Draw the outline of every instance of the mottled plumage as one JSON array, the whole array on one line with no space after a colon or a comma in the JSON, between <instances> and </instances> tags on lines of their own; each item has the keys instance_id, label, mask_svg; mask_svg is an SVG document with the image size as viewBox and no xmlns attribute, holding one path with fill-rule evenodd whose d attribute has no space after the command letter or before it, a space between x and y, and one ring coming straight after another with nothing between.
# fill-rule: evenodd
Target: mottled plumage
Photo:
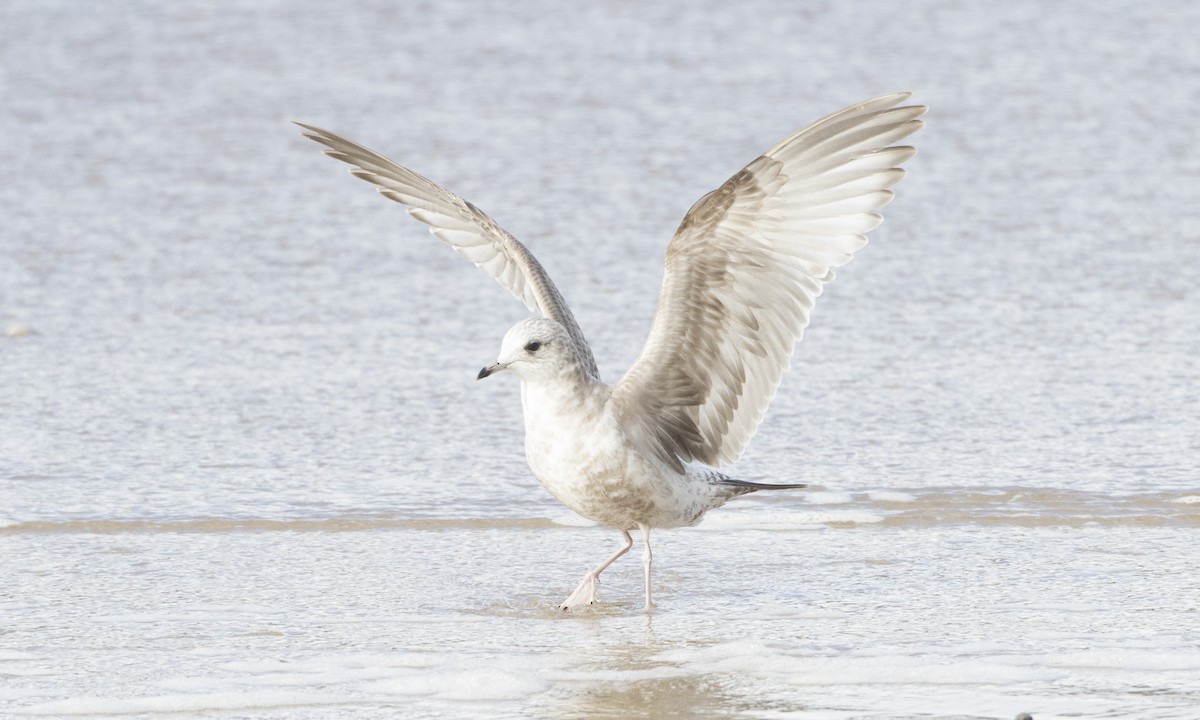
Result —
<instances>
[{"instance_id":1,"label":"mottled plumage","mask_svg":"<svg viewBox=\"0 0 1200 720\"><path fill-rule=\"evenodd\" d=\"M875 211L893 198L889 188L904 176L899 165L916 153L912 147L891 145L919 129L924 106L895 107L909 95L898 93L863 102L828 116L790 136L691 207L666 250L664 277L652 330L637 361L614 387L601 382L589 345L558 290L532 254L474 205L367 149L319 128L303 124L307 136L328 147L327 154L353 165L352 173L379 186L380 193L409 207L409 213L540 315L517 324L505 335L497 362L481 370L479 378L508 370L521 377L527 460L534 475L555 497L580 515L623 532L623 547L585 577L561 606L565 609L594 602L598 574L632 547L631 529L639 529L644 541L646 607L651 607L649 529L691 525L733 497L759 489L804 487L800 485L765 485L733 479L711 468L737 460L758 427L825 283L867 243L864 234L882 221Z\"/></svg>"}]
</instances>

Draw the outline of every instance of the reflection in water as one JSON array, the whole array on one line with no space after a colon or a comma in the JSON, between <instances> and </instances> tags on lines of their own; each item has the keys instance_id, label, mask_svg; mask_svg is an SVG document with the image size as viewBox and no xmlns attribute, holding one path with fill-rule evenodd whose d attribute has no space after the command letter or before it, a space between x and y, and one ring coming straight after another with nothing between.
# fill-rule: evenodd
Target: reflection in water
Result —
<instances>
[{"instance_id":1,"label":"reflection in water","mask_svg":"<svg viewBox=\"0 0 1200 720\"><path fill-rule=\"evenodd\" d=\"M693 718L726 717L733 711L736 702L718 676L711 674L694 674L674 663L660 660L661 652L676 646L677 642L655 636L653 615L644 614L641 618L629 617L623 630L627 635L624 642L608 645L603 651L579 658L585 680L572 687L559 706L550 708L548 717L625 718ZM614 630L598 617L594 627L599 633Z\"/></svg>"},{"instance_id":2,"label":"reflection in water","mask_svg":"<svg viewBox=\"0 0 1200 720\"><path fill-rule=\"evenodd\" d=\"M719 680L712 675L655 678L627 681L600 682L571 697L557 717L616 718L694 718L727 717L734 711L732 699L726 694Z\"/></svg>"},{"instance_id":3,"label":"reflection in water","mask_svg":"<svg viewBox=\"0 0 1200 720\"><path fill-rule=\"evenodd\" d=\"M579 621L591 626L592 638L600 647L586 645L577 651L570 662L575 668L556 692L548 693L545 705L536 709L538 716L550 718L724 718L747 712L762 712L769 707L752 691L753 685L743 676L692 667L669 656L671 651L701 651L711 643L708 633L719 632L724 623L719 616L704 620L691 615L685 618L671 614L665 621L666 627L660 634L655 631L656 617L615 605L597 607L600 614L580 617ZM804 708L800 704L768 708L793 711ZM681 633L680 621L691 629L691 634Z\"/></svg>"}]
</instances>

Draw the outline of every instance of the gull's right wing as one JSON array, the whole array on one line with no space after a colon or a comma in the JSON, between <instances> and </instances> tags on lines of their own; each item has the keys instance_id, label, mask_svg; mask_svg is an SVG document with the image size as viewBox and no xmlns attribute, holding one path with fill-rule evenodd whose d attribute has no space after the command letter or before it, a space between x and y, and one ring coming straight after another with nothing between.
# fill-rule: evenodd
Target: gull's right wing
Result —
<instances>
[{"instance_id":1,"label":"gull's right wing","mask_svg":"<svg viewBox=\"0 0 1200 720\"><path fill-rule=\"evenodd\" d=\"M893 198L889 188L904 175L899 165L915 153L912 147L891 145L921 128L922 106L894 107L909 97L905 92L862 102L825 117L789 137L694 204L666 249L665 270L656 315L640 357L613 390L612 403L630 438L681 471L684 460L716 465L736 460L759 425L825 283L867 242L863 235L882 221L875 211Z\"/></svg>"},{"instance_id":2,"label":"gull's right wing","mask_svg":"<svg viewBox=\"0 0 1200 720\"><path fill-rule=\"evenodd\" d=\"M561 295L544 269L529 250L475 206L416 173L395 163L364 147L321 128L297 122L307 137L329 148L324 154L352 165L351 174L376 185L383 196L408 206L408 214L429 225L433 234L498 282L532 310L562 325L571 337L582 366L594 377L598 378L598 372L592 352L581 330Z\"/></svg>"}]
</instances>

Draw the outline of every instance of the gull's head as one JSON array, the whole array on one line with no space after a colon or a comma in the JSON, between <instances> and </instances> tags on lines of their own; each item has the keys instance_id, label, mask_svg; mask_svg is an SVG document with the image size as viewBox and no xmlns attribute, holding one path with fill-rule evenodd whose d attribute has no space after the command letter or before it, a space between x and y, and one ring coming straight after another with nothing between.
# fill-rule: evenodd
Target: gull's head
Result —
<instances>
[{"instance_id":1,"label":"gull's head","mask_svg":"<svg viewBox=\"0 0 1200 720\"><path fill-rule=\"evenodd\" d=\"M544 379L559 375L574 363L570 337L561 325L551 320L537 317L524 320L513 326L505 335L497 361L481 370L477 379L482 379L501 371L512 371L525 381Z\"/></svg>"}]
</instances>

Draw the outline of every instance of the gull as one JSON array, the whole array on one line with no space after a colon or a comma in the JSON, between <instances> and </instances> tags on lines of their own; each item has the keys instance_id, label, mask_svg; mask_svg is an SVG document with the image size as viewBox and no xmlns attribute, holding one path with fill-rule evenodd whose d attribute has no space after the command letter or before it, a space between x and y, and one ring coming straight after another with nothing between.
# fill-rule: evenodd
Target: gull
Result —
<instances>
[{"instance_id":1,"label":"gull","mask_svg":"<svg viewBox=\"0 0 1200 720\"><path fill-rule=\"evenodd\" d=\"M534 476L552 495L577 514L622 533L620 548L586 575L559 607L564 611L594 604L599 574L632 548L635 529L643 540L645 610L652 609L650 529L694 526L707 512L742 494L764 490L804 488L804 484L766 484L733 478L716 469L738 459L761 422L825 283L866 244L865 235L883 220L875 211L894 198L890 188L905 175L899 166L915 154L914 147L893 144L922 128L923 106L900 106L911 94L895 93L861 102L828 115L787 137L691 206L666 249L664 274L656 312L642 352L621 380L611 387L601 380L590 346L558 289L530 251L473 204L367 148L315 126L299 123L305 136L327 147L325 154L352 165L351 174L376 185L383 196L400 203L439 238L521 300L536 316L517 323L505 335L496 361L480 370L478 380L506 371L520 378L527 462Z\"/></svg>"}]
</instances>

